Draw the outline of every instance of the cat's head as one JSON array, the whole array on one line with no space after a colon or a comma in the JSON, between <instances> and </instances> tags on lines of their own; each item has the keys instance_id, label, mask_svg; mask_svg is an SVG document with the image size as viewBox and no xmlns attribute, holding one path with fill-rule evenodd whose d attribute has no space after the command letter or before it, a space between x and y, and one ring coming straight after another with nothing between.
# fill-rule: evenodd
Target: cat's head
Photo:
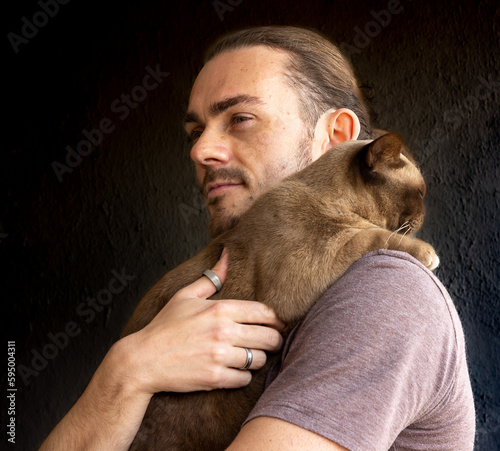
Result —
<instances>
[{"instance_id":1,"label":"cat's head","mask_svg":"<svg viewBox=\"0 0 500 451\"><path fill-rule=\"evenodd\" d=\"M369 219L378 225L390 230L395 231L399 229L400 233L413 233L421 227L424 219L425 211L423 200L426 192L426 185L415 160L399 135L394 133L387 133L362 147L356 159L360 176L363 182L365 195L373 201L373 217Z\"/></svg>"}]
</instances>

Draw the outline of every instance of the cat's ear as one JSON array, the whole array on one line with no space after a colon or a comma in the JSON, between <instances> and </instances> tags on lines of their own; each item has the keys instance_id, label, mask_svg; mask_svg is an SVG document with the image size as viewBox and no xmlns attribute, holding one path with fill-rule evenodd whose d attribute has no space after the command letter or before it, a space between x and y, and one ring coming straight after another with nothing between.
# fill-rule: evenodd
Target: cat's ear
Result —
<instances>
[{"instance_id":1,"label":"cat's ear","mask_svg":"<svg viewBox=\"0 0 500 451\"><path fill-rule=\"evenodd\" d=\"M370 143L367 150L366 157L366 162L369 168L375 171L390 168L398 167L400 164L400 157L404 147L403 139L397 133L387 133Z\"/></svg>"}]
</instances>

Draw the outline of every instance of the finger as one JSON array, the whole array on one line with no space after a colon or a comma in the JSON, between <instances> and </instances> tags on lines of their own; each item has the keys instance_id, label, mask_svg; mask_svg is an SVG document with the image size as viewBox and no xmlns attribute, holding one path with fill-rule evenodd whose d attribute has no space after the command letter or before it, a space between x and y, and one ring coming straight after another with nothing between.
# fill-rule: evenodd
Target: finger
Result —
<instances>
[{"instance_id":1,"label":"finger","mask_svg":"<svg viewBox=\"0 0 500 451\"><path fill-rule=\"evenodd\" d=\"M215 387L212 386L208 387L208 391L214 388L225 389L229 389L238 388L246 386L251 382L252 378L252 373L249 371L244 371L234 368L227 368L220 379L217 383Z\"/></svg>"},{"instance_id":2,"label":"finger","mask_svg":"<svg viewBox=\"0 0 500 451\"><path fill-rule=\"evenodd\" d=\"M260 350L250 349L252 353L252 362L248 369L243 370L242 368L246 366L248 353L247 355L245 348L233 348L238 351L238 362L232 368L228 368L224 371L218 388L233 388L242 387L248 385L252 378L251 370L257 370L263 367L267 361L267 357L266 353Z\"/></svg>"},{"instance_id":3,"label":"finger","mask_svg":"<svg viewBox=\"0 0 500 451\"><path fill-rule=\"evenodd\" d=\"M222 283L224 283L225 282L227 273L229 257L228 253L225 247L222 252L221 256L215 265L212 269L212 270L219 278Z\"/></svg>"},{"instance_id":4,"label":"finger","mask_svg":"<svg viewBox=\"0 0 500 451\"><path fill-rule=\"evenodd\" d=\"M261 368L265 365L267 358L266 352L256 349L248 348L251 353L251 365L245 370L256 370ZM234 348L237 359L231 366L234 368L242 370L247 364L248 354L245 348L236 347Z\"/></svg>"},{"instance_id":5,"label":"finger","mask_svg":"<svg viewBox=\"0 0 500 451\"><path fill-rule=\"evenodd\" d=\"M218 301L234 306L234 311L231 316L232 320L238 323L245 324L257 324L269 326L277 330L283 330L286 325L270 307L260 302L254 301L232 300L225 300L223 301Z\"/></svg>"},{"instance_id":6,"label":"finger","mask_svg":"<svg viewBox=\"0 0 500 451\"><path fill-rule=\"evenodd\" d=\"M272 352L277 352L283 347L283 338L279 332L272 328L258 325L247 325L245 324L235 328L233 343L234 346L245 347Z\"/></svg>"},{"instance_id":7,"label":"finger","mask_svg":"<svg viewBox=\"0 0 500 451\"><path fill-rule=\"evenodd\" d=\"M246 386L252 381L252 374L251 370L258 370L264 366L267 360L266 352L252 349L253 358L252 363L248 369L242 370L247 361L247 353L244 348L234 347L225 358L223 363L219 363L212 367L214 371L209 369L206 375L201 378L201 382L206 385L201 389L211 390L215 388L237 388Z\"/></svg>"},{"instance_id":8,"label":"finger","mask_svg":"<svg viewBox=\"0 0 500 451\"><path fill-rule=\"evenodd\" d=\"M217 292L217 289L211 280L207 276L201 275L201 277L191 284L181 290L182 296L189 297L193 297L205 299L213 295ZM222 283L224 283L226 277L228 265L228 253L223 251L221 257L212 269L212 270L219 278Z\"/></svg>"}]
</instances>

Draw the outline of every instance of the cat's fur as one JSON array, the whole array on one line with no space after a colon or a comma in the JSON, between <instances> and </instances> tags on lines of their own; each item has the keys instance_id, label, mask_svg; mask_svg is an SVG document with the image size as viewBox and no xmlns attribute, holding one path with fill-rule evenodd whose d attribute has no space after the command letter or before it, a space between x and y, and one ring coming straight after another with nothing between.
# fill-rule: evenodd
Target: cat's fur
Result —
<instances>
[{"instance_id":1,"label":"cat's fur","mask_svg":"<svg viewBox=\"0 0 500 451\"><path fill-rule=\"evenodd\" d=\"M212 241L203 251L165 275L141 301L124 331L125 336L147 325L177 291L200 277L203 271L214 266L225 246L229 255L229 267L225 286L212 299L239 299L258 300L270 305L287 324L289 330L305 315L320 296L339 278L352 263L370 251L385 248L406 251L433 270L439 261L432 247L423 241L403 235L415 232L422 225L424 214L423 197L425 193L425 183L413 159L397 134L387 134L373 141L350 141L337 146L306 168L280 182L259 198L241 218L237 226ZM253 382L245 388L183 394L161 393L153 397L131 449L158 450L224 450L237 434L241 425L263 390L265 377L276 356L270 356L264 369L253 372Z\"/></svg>"}]
</instances>

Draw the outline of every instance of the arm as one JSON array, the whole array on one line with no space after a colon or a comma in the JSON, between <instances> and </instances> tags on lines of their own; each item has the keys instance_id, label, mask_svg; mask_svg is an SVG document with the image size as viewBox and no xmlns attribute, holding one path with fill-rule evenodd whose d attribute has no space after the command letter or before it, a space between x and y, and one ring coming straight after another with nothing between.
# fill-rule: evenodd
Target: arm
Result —
<instances>
[{"instance_id":1,"label":"arm","mask_svg":"<svg viewBox=\"0 0 500 451\"><path fill-rule=\"evenodd\" d=\"M473 449L462 445L473 441L474 426L473 403L462 344L462 359L457 358L457 332L460 325L451 302L436 279L407 254L380 250L359 260L327 292L312 309L299 327L293 331L285 346L280 372L266 389L229 450L260 449L270 451L277 449L343 449L337 443L349 449L389 449L393 443L406 449L419 445L429 449L442 449L443 442L453 444L453 449Z\"/></svg>"},{"instance_id":2,"label":"arm","mask_svg":"<svg viewBox=\"0 0 500 451\"><path fill-rule=\"evenodd\" d=\"M72 408L51 433L41 447L39 451L52 450L61 450L128 449L140 425L151 396L146 393L141 393L128 378L125 371L120 371L123 367L121 357L123 347L117 343L110 350L92 378L87 388Z\"/></svg>"},{"instance_id":3,"label":"arm","mask_svg":"<svg viewBox=\"0 0 500 451\"><path fill-rule=\"evenodd\" d=\"M176 294L147 327L118 341L107 354L81 397L43 443L41 450L84 450L100 449L115 450L128 449L139 427L150 400L154 393L162 391L183 392L221 388L235 388L247 385L251 379L251 372L238 370L246 361L245 347L253 348L254 358L251 369L257 369L263 366L266 360L265 351L277 351L283 342L277 329L281 329L284 325L269 308L260 303L234 300L214 301L206 299L216 291L213 285L205 276ZM213 269L224 281L227 269L227 259L221 259Z\"/></svg>"},{"instance_id":4,"label":"arm","mask_svg":"<svg viewBox=\"0 0 500 451\"><path fill-rule=\"evenodd\" d=\"M322 436L289 422L277 418L267 417L258 417L245 425L235 440L228 449L228 451L241 451L250 449L272 451L280 451L285 449L292 451L314 450L319 451L325 450L336 451L346 451L347 449L327 439Z\"/></svg>"}]
</instances>

